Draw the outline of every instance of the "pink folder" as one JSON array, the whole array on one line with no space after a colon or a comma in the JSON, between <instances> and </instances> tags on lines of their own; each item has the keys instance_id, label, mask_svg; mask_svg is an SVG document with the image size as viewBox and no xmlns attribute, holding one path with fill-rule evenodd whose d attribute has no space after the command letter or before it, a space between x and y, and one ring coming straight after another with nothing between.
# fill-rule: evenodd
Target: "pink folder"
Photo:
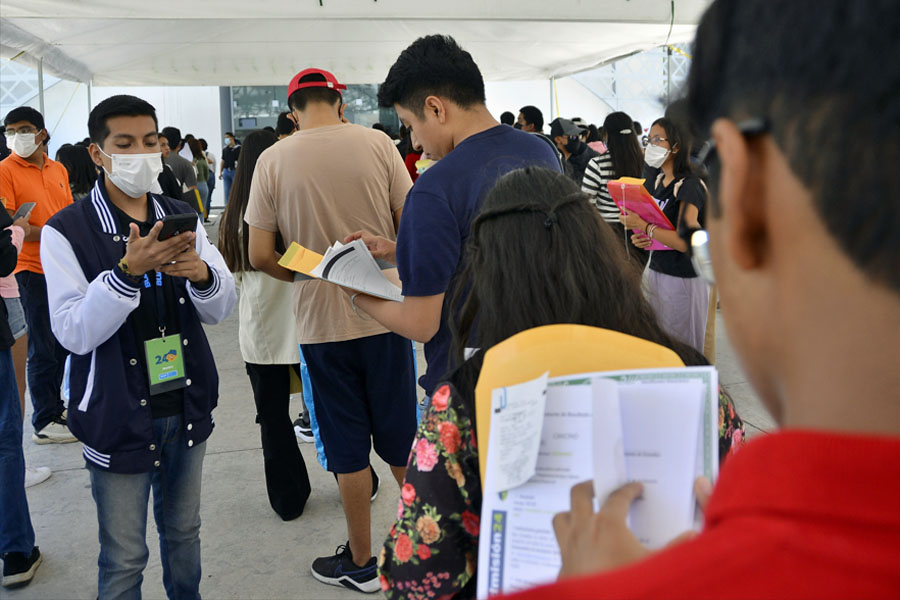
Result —
<instances>
[{"instance_id":1,"label":"pink folder","mask_svg":"<svg viewBox=\"0 0 900 600\"><path fill-rule=\"evenodd\" d=\"M625 209L640 216L645 222L653 224L662 229L673 231L676 229L664 214L655 200L644 187L644 179L624 177L616 180L609 181L607 185L610 195L617 206L621 209ZM654 239L651 244L646 250L673 250L671 248ZM644 233L637 229L633 229L633 233Z\"/></svg>"}]
</instances>

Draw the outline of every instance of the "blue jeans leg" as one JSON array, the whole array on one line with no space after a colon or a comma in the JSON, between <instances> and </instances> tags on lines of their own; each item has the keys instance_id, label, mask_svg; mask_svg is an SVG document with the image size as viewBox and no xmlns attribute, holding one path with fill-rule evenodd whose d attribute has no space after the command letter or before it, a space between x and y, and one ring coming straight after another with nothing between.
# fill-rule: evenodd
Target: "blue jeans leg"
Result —
<instances>
[{"instance_id":1,"label":"blue jeans leg","mask_svg":"<svg viewBox=\"0 0 900 600\"><path fill-rule=\"evenodd\" d=\"M230 191L232 186L234 175L234 169L223 169L222 175L224 184L224 203L227 207Z\"/></svg>"},{"instance_id":2,"label":"blue jeans leg","mask_svg":"<svg viewBox=\"0 0 900 600\"><path fill-rule=\"evenodd\" d=\"M24 484L25 463L22 445L22 417L11 351L8 349L0 351L0 554L11 552L30 553L34 545L35 535L30 518Z\"/></svg>"},{"instance_id":3,"label":"blue jeans leg","mask_svg":"<svg viewBox=\"0 0 900 600\"><path fill-rule=\"evenodd\" d=\"M200 483L205 442L189 448L182 434L182 416L154 419L154 442L161 450L160 466L151 473L130 475L110 473L89 464L93 496L97 505L101 547L99 563L98 591L100 600L140 598L140 589L149 553L146 543L147 506L151 487L154 495L154 514L159 534L164 586L170 599L199 599L200 565L199 515Z\"/></svg>"},{"instance_id":4,"label":"blue jeans leg","mask_svg":"<svg viewBox=\"0 0 900 600\"><path fill-rule=\"evenodd\" d=\"M90 475L92 494L96 504L99 529L100 552L98 562L98 596L100 600L137 600L141 598L141 586L143 574L149 555L145 539L146 535L147 509L150 490L151 473L131 474L111 473L87 463L87 467Z\"/></svg>"},{"instance_id":5,"label":"blue jeans leg","mask_svg":"<svg viewBox=\"0 0 900 600\"><path fill-rule=\"evenodd\" d=\"M205 454L206 442L190 446L185 438L181 415L154 421L154 428L162 453L161 466L154 474L152 482L154 515L159 536L161 563L163 567L163 581L168 597L172 600L192 600L200 598L199 587L201 578L200 507L202 467Z\"/></svg>"},{"instance_id":6,"label":"blue jeans leg","mask_svg":"<svg viewBox=\"0 0 900 600\"><path fill-rule=\"evenodd\" d=\"M34 409L32 423L35 431L39 431L55 418L60 416L64 408L60 393L63 376L64 364L68 352L58 343L51 330L46 283L44 275L27 271L22 271L16 275L29 333L26 377Z\"/></svg>"}]
</instances>

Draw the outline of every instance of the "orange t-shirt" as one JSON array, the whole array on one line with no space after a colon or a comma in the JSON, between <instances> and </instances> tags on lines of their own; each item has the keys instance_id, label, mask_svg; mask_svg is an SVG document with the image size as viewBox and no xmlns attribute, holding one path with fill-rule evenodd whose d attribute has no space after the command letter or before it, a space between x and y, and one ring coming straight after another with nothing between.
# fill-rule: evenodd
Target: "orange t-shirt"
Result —
<instances>
[{"instance_id":1,"label":"orange t-shirt","mask_svg":"<svg viewBox=\"0 0 900 600\"><path fill-rule=\"evenodd\" d=\"M16 155L12 154L0 162L0 197L5 198L5 208L13 214L23 203L36 202L28 223L33 227L43 227L54 214L73 202L67 171L63 165L50 159L45 153L43 168L39 168ZM43 274L40 258L40 241L25 241L22 246L15 272L28 271Z\"/></svg>"}]
</instances>

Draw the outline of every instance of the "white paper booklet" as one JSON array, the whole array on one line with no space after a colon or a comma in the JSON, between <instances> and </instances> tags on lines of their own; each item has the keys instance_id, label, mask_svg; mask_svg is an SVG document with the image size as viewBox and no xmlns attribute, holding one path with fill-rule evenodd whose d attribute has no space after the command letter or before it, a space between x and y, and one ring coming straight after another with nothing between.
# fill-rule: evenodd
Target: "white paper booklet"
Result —
<instances>
[{"instance_id":1,"label":"white paper booklet","mask_svg":"<svg viewBox=\"0 0 900 600\"><path fill-rule=\"evenodd\" d=\"M355 240L347 245L337 242L327 249L321 262L311 270L310 274L321 279L360 291L373 296L395 301L403 301L401 288L389 281L384 275L362 240Z\"/></svg>"},{"instance_id":2,"label":"white paper booklet","mask_svg":"<svg viewBox=\"0 0 900 600\"><path fill-rule=\"evenodd\" d=\"M658 548L695 524L694 478L700 474L715 480L718 462L717 412L718 408L717 376L714 367L607 372L538 380L494 390L481 521L478 564L478 598L484 598L531 587L556 580L561 565L559 551L552 525L553 515L570 509L570 488L581 481L593 480L598 505L613 490L632 479L644 483L644 494L632 507L628 523L638 538L651 548ZM510 407L537 407L540 388L546 383L542 424L538 433L532 421ZM533 468L529 463L532 452L526 442L539 447ZM519 486L514 483L529 473L534 473ZM509 434L518 427L522 428L518 438ZM507 409L497 411L501 397Z\"/></svg>"}]
</instances>

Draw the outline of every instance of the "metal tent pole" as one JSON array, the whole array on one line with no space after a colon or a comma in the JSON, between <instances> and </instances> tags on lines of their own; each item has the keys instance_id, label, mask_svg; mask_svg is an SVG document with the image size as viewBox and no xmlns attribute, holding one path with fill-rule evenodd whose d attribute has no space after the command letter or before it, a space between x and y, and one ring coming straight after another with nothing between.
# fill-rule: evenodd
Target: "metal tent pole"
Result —
<instances>
[{"instance_id":1,"label":"metal tent pole","mask_svg":"<svg viewBox=\"0 0 900 600\"><path fill-rule=\"evenodd\" d=\"M43 67L43 59L41 58L38 63L38 71L39 103L39 108L42 115L45 115L44 94Z\"/></svg>"},{"instance_id":2,"label":"metal tent pole","mask_svg":"<svg viewBox=\"0 0 900 600\"><path fill-rule=\"evenodd\" d=\"M86 86L87 92L88 114L92 109L92 83L89 79Z\"/></svg>"}]
</instances>

